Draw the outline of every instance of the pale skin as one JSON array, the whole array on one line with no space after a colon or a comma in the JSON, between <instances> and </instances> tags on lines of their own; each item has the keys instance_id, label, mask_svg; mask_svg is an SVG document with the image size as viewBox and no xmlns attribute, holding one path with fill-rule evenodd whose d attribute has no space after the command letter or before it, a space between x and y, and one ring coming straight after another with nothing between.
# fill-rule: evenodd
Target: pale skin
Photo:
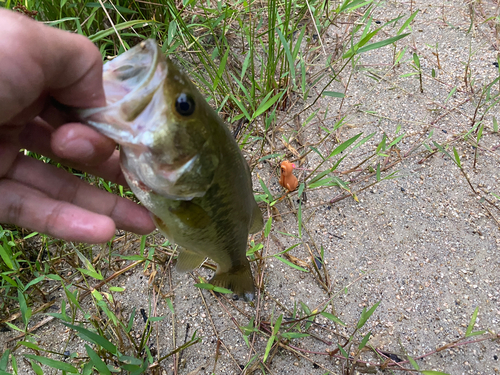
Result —
<instances>
[{"instance_id":1,"label":"pale skin","mask_svg":"<svg viewBox=\"0 0 500 375\"><path fill-rule=\"evenodd\" d=\"M19 153L20 149L26 149L48 157L61 163L123 185L126 183L119 166L118 152L114 142L86 126L78 123L64 123L62 115L51 105L52 99L69 106L84 108L105 106L105 100L102 84L102 60L99 50L85 37L46 26L18 13L0 9L0 127L0 223L13 224L69 241L100 243L110 240L118 228L146 235L154 229L154 225L146 209L128 200L103 191L60 169Z\"/></svg>"}]
</instances>

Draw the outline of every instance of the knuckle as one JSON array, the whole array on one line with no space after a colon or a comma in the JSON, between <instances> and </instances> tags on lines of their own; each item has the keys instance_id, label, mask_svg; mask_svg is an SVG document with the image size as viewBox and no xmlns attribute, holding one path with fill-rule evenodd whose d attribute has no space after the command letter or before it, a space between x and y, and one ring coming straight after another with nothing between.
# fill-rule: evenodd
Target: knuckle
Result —
<instances>
[{"instance_id":1,"label":"knuckle","mask_svg":"<svg viewBox=\"0 0 500 375\"><path fill-rule=\"evenodd\" d=\"M58 225L64 205L64 203L62 202L57 202L48 213L45 219L45 227L44 232L47 233L53 233L57 231Z\"/></svg>"},{"instance_id":2,"label":"knuckle","mask_svg":"<svg viewBox=\"0 0 500 375\"><path fill-rule=\"evenodd\" d=\"M6 209L7 215L7 222L14 224L19 224L23 209L23 201L22 197L18 194L13 194L9 196Z\"/></svg>"},{"instance_id":3,"label":"knuckle","mask_svg":"<svg viewBox=\"0 0 500 375\"><path fill-rule=\"evenodd\" d=\"M81 185L81 181L77 178L73 176L69 176L75 178L69 178L61 185L59 190L55 198L62 201L73 203L78 195Z\"/></svg>"}]
</instances>

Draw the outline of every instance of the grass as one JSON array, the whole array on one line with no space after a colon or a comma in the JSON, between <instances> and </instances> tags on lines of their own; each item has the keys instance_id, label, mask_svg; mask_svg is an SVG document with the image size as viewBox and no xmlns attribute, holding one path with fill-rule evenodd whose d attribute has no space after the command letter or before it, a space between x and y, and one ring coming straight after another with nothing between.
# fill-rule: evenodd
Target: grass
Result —
<instances>
[{"instance_id":1,"label":"grass","mask_svg":"<svg viewBox=\"0 0 500 375\"><path fill-rule=\"evenodd\" d=\"M36 19L59 28L86 35L99 47L103 57L117 55L147 37L159 40L164 52L182 66L232 129L257 178L256 199L267 214L263 234L252 237L247 254L252 261L259 294L251 312L232 302L222 291L207 284L205 270L193 273L189 293L197 294L216 341L211 372L218 374L222 353L226 354L225 364L249 372L274 373L273 358L285 352L310 363L322 373L353 373L357 369L416 370L424 374L441 374L445 372L421 370L417 360L442 351L500 339L493 332L473 331L480 309L475 307L464 334L432 351L411 356L384 352L370 344L373 325L369 325L382 301L373 299L360 313L336 311L335 303L367 275L363 272L341 287L331 280L333 271L311 221L317 209L348 199L358 202L363 192L405 174L395 168L417 158L423 163L441 153L455 165L486 213L498 224L500 191L485 192L469 176L468 168L475 170L483 155L491 155L491 139L498 135L499 74L488 82L475 82L473 71L479 50L469 46L461 75L464 84L444 85L449 91L435 105L439 112L416 136L408 131L409 124L352 101L352 83L362 75L376 83L362 95L368 96L394 72L401 78L390 83L400 92L427 96L430 87L441 84L442 45L428 40L434 66L425 50L418 50L410 38L420 11L410 8L393 19L382 20L378 11L385 3L373 0L256 2L136 1L127 2L39 1L26 0L21 6L7 0L3 6L36 13ZM68 243L19 228L0 226L0 289L0 322L16 334L5 346L0 359L0 373L23 373L20 369L29 367L37 374L54 373L53 369L66 373L160 373L160 369L173 369L174 373L184 373L183 350L205 344L208 336L183 325L178 309L182 296L172 281L170 266L176 254L174 247L159 237L118 233L112 241L101 246ZM315 286L324 296L319 304L295 299L292 309L267 288L270 264L276 264ZM301 174L299 191L285 194L271 185L280 161L287 158L307 167ZM150 294L141 308L120 305L128 291L118 281L131 272L148 276ZM439 121L470 103L472 108L467 129L442 142L433 132ZM43 344L38 330L52 321L66 333L62 352ZM232 328L244 344L247 355L232 356L219 321ZM350 132L350 122L359 113L379 123L380 132ZM65 168L103 189L122 196L132 196L124 187ZM368 66L361 57L391 49L392 61ZM168 322L170 348L161 347L159 326ZM461 161L461 153L473 146L473 165ZM398 123L393 132L380 129L381 122ZM469 33L480 18L471 9ZM286 217L295 226L285 231L281 222ZM364 360L365 352L373 353L374 360ZM31 156L50 162L43 156L24 151ZM498 17L480 21L498 23ZM308 197L316 197L314 203L308 203ZM52 312L56 300L60 308ZM457 104L456 95L465 99ZM317 344L327 344L327 350Z\"/></svg>"}]
</instances>

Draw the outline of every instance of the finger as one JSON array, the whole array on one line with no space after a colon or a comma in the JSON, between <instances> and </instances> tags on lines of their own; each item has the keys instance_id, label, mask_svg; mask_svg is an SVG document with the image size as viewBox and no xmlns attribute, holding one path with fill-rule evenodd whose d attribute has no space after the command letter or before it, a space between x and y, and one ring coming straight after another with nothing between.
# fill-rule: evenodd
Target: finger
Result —
<instances>
[{"instance_id":1,"label":"finger","mask_svg":"<svg viewBox=\"0 0 500 375\"><path fill-rule=\"evenodd\" d=\"M116 143L112 140L103 136L93 129L87 126L77 123L70 123L59 128L52 134L51 141L52 148L55 154L59 156L60 158L78 162L85 165L96 165L108 159L116 148Z\"/></svg>"},{"instance_id":2,"label":"finger","mask_svg":"<svg viewBox=\"0 0 500 375\"><path fill-rule=\"evenodd\" d=\"M13 164L11 170L7 173L6 177L40 191L53 199L70 203L92 212L111 217L118 228L141 234L146 234L154 230L154 225L148 212L144 207L140 206L129 200L98 189L70 174L53 166L23 155L19 155Z\"/></svg>"},{"instance_id":3,"label":"finger","mask_svg":"<svg viewBox=\"0 0 500 375\"><path fill-rule=\"evenodd\" d=\"M34 189L11 180L4 179L0 181L0 217L0 222L13 224L69 241L74 241L90 243L102 243L111 239L115 233L115 224L112 219L106 216L90 212L66 202L57 201Z\"/></svg>"},{"instance_id":4,"label":"finger","mask_svg":"<svg viewBox=\"0 0 500 375\"><path fill-rule=\"evenodd\" d=\"M39 98L44 95L49 95L64 104L76 107L96 107L105 105L105 99L102 84L102 59L99 51L86 37L46 26L20 14L6 10L0 9L0 36L0 57L4 74L0 77L0 112L2 116L1 122L21 123L34 117L45 106L45 101Z\"/></svg>"},{"instance_id":5,"label":"finger","mask_svg":"<svg viewBox=\"0 0 500 375\"><path fill-rule=\"evenodd\" d=\"M27 124L25 128L19 137L21 147L31 151L45 156L64 165L77 169L119 184L124 186L128 186L119 165L119 153L116 149L113 142L111 156L104 160L104 158L109 151L110 146L107 142L99 143L95 151L101 155L97 158L90 158L78 157L77 152L72 156L70 150L64 151L62 156L55 153L51 144L55 142L54 149L64 142L64 138L53 141L52 137L59 129L56 131L42 120L36 117L34 120ZM77 123L79 131L83 127L89 131L85 131L79 133L83 140L100 136L92 129ZM71 157L71 160L65 158L64 152L66 152L66 156ZM70 128L76 124L68 124ZM102 157L101 163L97 164Z\"/></svg>"},{"instance_id":6,"label":"finger","mask_svg":"<svg viewBox=\"0 0 500 375\"><path fill-rule=\"evenodd\" d=\"M11 142L0 140L0 178L6 174L17 157L19 153L19 147Z\"/></svg>"}]
</instances>

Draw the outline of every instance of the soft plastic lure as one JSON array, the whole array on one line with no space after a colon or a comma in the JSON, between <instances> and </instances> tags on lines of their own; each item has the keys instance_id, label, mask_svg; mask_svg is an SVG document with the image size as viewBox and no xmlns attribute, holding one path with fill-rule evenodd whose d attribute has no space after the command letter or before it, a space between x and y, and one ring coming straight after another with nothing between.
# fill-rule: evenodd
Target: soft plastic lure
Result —
<instances>
[{"instance_id":1,"label":"soft plastic lure","mask_svg":"<svg viewBox=\"0 0 500 375\"><path fill-rule=\"evenodd\" d=\"M281 174L279 182L281 186L282 186L290 191L294 191L297 188L298 184L298 179L294 176L293 171L294 167L295 169L295 164L289 162L289 161L286 160L281 163Z\"/></svg>"}]
</instances>

